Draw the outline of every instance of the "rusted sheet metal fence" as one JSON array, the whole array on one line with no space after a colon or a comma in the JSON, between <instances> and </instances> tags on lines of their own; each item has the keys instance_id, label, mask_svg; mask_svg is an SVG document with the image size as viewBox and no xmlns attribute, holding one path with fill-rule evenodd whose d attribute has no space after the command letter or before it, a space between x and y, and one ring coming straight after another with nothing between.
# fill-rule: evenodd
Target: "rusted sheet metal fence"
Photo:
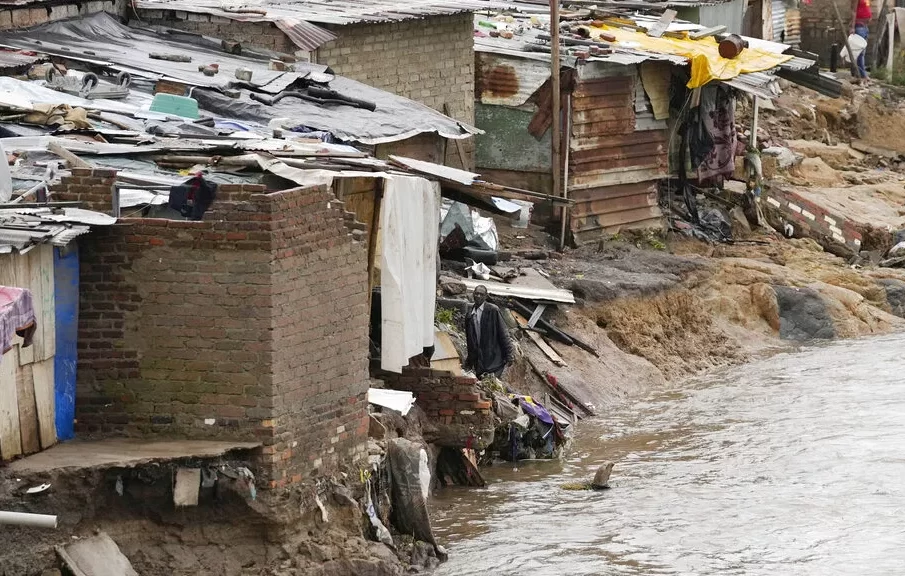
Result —
<instances>
[{"instance_id":1,"label":"rusted sheet metal fence","mask_svg":"<svg viewBox=\"0 0 905 576\"><path fill-rule=\"evenodd\" d=\"M605 232L626 228L660 227L662 215L657 204L657 181L667 175L668 134L666 129L639 129L638 118L648 114L637 103L639 77L634 73L634 67L623 67L624 75L579 79L573 92L569 168L569 196L576 202L570 213L571 232L577 245L592 241Z\"/></svg>"}]
</instances>

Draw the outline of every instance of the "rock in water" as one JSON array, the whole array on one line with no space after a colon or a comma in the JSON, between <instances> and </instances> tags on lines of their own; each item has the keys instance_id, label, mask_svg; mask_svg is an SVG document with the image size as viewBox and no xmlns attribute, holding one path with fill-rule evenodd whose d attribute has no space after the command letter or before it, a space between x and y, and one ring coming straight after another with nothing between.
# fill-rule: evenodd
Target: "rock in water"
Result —
<instances>
[{"instance_id":1,"label":"rock in water","mask_svg":"<svg viewBox=\"0 0 905 576\"><path fill-rule=\"evenodd\" d=\"M591 483L591 487L596 490L609 488L608 482L615 462L609 461L605 461L598 469L592 482Z\"/></svg>"}]
</instances>

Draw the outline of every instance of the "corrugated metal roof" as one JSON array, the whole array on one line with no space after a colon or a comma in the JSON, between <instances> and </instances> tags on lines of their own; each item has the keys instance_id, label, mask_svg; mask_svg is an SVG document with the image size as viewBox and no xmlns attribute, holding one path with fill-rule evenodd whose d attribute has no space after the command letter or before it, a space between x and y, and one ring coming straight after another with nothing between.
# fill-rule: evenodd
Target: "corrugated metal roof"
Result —
<instances>
[{"instance_id":1,"label":"corrugated metal roof","mask_svg":"<svg viewBox=\"0 0 905 576\"><path fill-rule=\"evenodd\" d=\"M16 208L12 205L0 205L0 253L7 253L13 250L26 251L36 244L50 243L56 246L65 246L75 238L91 230L88 225L69 222L62 222L54 218L66 218L65 209L40 208L36 209ZM81 210L75 219L89 218L97 222L102 218L108 219L111 217L98 213Z\"/></svg>"},{"instance_id":2,"label":"corrugated metal roof","mask_svg":"<svg viewBox=\"0 0 905 576\"><path fill-rule=\"evenodd\" d=\"M36 63L48 60L46 56L34 54L27 54L20 51L6 50L0 49L0 70L8 70L28 67Z\"/></svg>"},{"instance_id":3,"label":"corrugated metal roof","mask_svg":"<svg viewBox=\"0 0 905 576\"><path fill-rule=\"evenodd\" d=\"M494 38L486 34L487 28L479 23L487 18L475 16L475 51L479 53L478 62L491 63L495 66L508 66L514 68L518 81L518 95L510 93L515 84L500 85L496 78L488 78L483 69L476 70L476 93L483 103L505 105L519 105L525 102L522 92L528 91L533 85L539 87L546 78L541 78L543 65L515 63L517 59L538 63L550 63L549 43L540 38L544 31L528 26L512 39ZM628 66L636 65L648 60L666 61L679 66L687 65L688 60L681 56L651 52L638 49L613 46L611 53L587 58L588 63L598 62ZM741 74L724 83L746 93L772 99L780 93L775 78L771 73ZM752 47L778 54L786 53L791 48L787 44L746 37ZM816 60L795 56L778 67L790 71L801 71L816 67ZM669 31L685 31L704 28L697 24L675 20L669 27ZM640 25L649 25L656 19L646 14L635 14L630 18ZM571 57L567 56L562 59L563 66L574 66L576 61ZM498 93L494 88L502 88L504 93L501 98Z\"/></svg>"},{"instance_id":4,"label":"corrugated metal roof","mask_svg":"<svg viewBox=\"0 0 905 576\"><path fill-rule=\"evenodd\" d=\"M134 6L139 9L183 11L212 14L236 20L255 18L259 21L295 20L321 24L344 25L366 22L376 23L408 20L440 15L448 15L490 9L511 7L513 3L490 0L361 0L265 0L251 5L245 0L134 0Z\"/></svg>"},{"instance_id":5,"label":"corrugated metal roof","mask_svg":"<svg viewBox=\"0 0 905 576\"><path fill-rule=\"evenodd\" d=\"M287 130L302 126L309 129L327 131L344 141L373 145L404 140L423 133L435 133L445 138L466 138L480 131L417 102L340 76L334 77L325 85L340 94L373 103L376 109L291 98L286 98L272 105L252 100L251 93L281 89L285 84L284 77L295 80L300 75L324 73L326 66L300 62L295 64L296 72L281 72L268 69L269 58L253 54L233 55L216 48L180 41L181 36L161 33L157 30L124 26L109 14L101 13L86 17L50 23L26 30L0 32L0 45L55 54L67 59L98 64L113 70L127 70L135 76L167 79L190 86L223 87L235 81L235 72L239 67L253 70L252 84L263 88L242 90L240 98L231 98L215 90L194 89L191 93L203 110L219 117L258 124L280 117ZM149 53L181 53L192 58L192 62L175 62L150 58ZM198 63L212 61L219 63L219 74L208 78L198 70ZM108 148L110 144L79 142L74 145ZM133 92L137 94L147 84L133 84ZM183 139L176 146L198 147ZM91 54L85 55L85 47L91 47ZM78 106L88 107L96 105L89 102ZM11 95L22 96L15 88Z\"/></svg>"}]
</instances>

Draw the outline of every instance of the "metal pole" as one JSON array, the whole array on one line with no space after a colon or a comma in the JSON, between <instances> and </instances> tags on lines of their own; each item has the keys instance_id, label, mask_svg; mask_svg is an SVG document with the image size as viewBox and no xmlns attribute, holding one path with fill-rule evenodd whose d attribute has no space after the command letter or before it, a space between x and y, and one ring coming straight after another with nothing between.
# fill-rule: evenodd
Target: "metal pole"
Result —
<instances>
[{"instance_id":1,"label":"metal pole","mask_svg":"<svg viewBox=\"0 0 905 576\"><path fill-rule=\"evenodd\" d=\"M568 198L569 167L570 155L571 126L572 122L572 98L570 93L566 100L566 135L565 139L566 141L564 175L562 186L564 200ZM562 206L562 215L560 245L560 251L564 251L566 237L568 214L568 204Z\"/></svg>"},{"instance_id":2,"label":"metal pole","mask_svg":"<svg viewBox=\"0 0 905 576\"><path fill-rule=\"evenodd\" d=\"M57 528L57 516L53 515L32 514L28 513L10 512L0 511L0 526L5 524L42 528Z\"/></svg>"},{"instance_id":3,"label":"metal pole","mask_svg":"<svg viewBox=\"0 0 905 576\"><path fill-rule=\"evenodd\" d=\"M561 185L562 175L561 150L561 104L560 79L559 0L550 0L551 65L552 114L552 166L553 186L552 195L557 198L563 194ZM565 226L566 212L564 207L561 211L562 222Z\"/></svg>"},{"instance_id":4,"label":"metal pole","mask_svg":"<svg viewBox=\"0 0 905 576\"><path fill-rule=\"evenodd\" d=\"M894 12L893 14L887 14L888 34L887 32L888 42L887 67L887 82L892 85L893 81L894 53L895 27L895 22L896 16Z\"/></svg>"}]
</instances>

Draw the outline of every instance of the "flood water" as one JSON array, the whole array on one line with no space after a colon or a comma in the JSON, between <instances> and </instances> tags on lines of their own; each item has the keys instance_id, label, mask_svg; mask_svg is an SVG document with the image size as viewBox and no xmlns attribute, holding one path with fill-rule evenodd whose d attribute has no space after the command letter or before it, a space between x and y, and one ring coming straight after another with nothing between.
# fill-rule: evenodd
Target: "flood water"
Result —
<instances>
[{"instance_id":1,"label":"flood water","mask_svg":"<svg viewBox=\"0 0 905 576\"><path fill-rule=\"evenodd\" d=\"M480 490L446 490L434 500L434 528L440 543L448 547L451 559L438 570L438 576L493 575L843 575L896 575L905 571L905 335L836 343L782 355L661 390L640 401L626 403L598 419L581 423L570 457L562 462L522 463L485 469L488 488ZM562 490L563 483L589 480L600 461L615 460L610 491L594 492Z\"/></svg>"}]
</instances>

